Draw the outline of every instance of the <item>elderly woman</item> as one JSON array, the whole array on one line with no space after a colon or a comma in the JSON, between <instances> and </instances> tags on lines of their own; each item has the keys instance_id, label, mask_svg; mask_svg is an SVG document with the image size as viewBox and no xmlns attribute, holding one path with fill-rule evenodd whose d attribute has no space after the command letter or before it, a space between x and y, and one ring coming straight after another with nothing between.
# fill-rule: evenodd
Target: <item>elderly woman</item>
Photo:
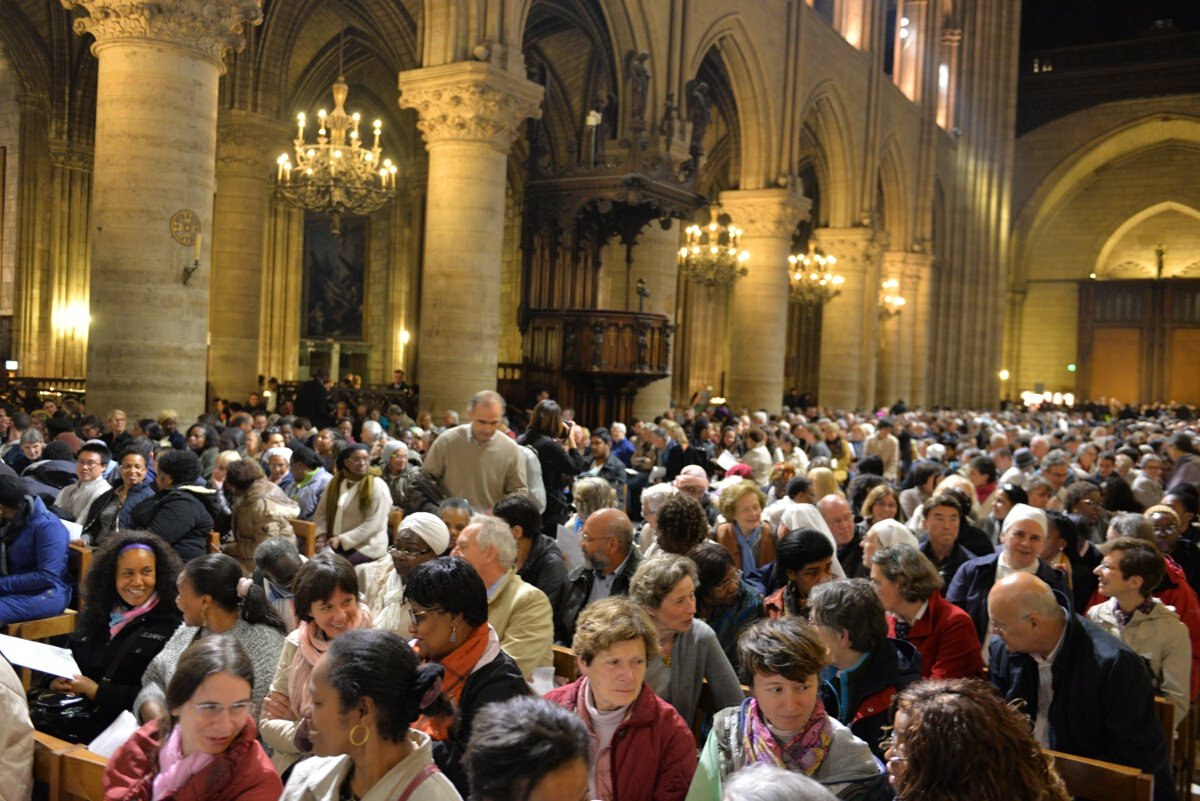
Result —
<instances>
[{"instance_id":1,"label":"elderly woman","mask_svg":"<svg viewBox=\"0 0 1200 801\"><path fill-rule=\"evenodd\" d=\"M266 469L266 474L270 481L275 484L286 494L296 480L290 471L292 453L291 449L281 445L269 447L264 456L264 465Z\"/></svg>"},{"instance_id":2,"label":"elderly woman","mask_svg":"<svg viewBox=\"0 0 1200 801\"><path fill-rule=\"evenodd\" d=\"M459 796L450 781L435 769L430 736L410 727L421 714L451 713L441 692L442 670L438 665L422 665L407 643L395 633L376 630L349 631L331 644L325 656L311 673L312 699L312 749L315 756L298 764L291 775L281 801L338 801L347 797L368 800L402 798L411 801L458 801Z\"/></svg>"},{"instance_id":3,"label":"elderly woman","mask_svg":"<svg viewBox=\"0 0 1200 801\"><path fill-rule=\"evenodd\" d=\"M255 679L254 663L238 640L225 635L196 641L182 653L165 694L167 714L144 725L111 757L104 771L103 784L107 801L203 798L207 801L277 801L283 787L256 735L252 689Z\"/></svg>"},{"instance_id":4,"label":"elderly woman","mask_svg":"<svg viewBox=\"0 0 1200 801\"><path fill-rule=\"evenodd\" d=\"M774 561L776 544L773 532L763 524L762 513L766 498L754 481L742 481L725 488L721 493L719 507L726 521L716 526L716 539L732 556L737 567L747 572L756 570Z\"/></svg>"},{"instance_id":5,"label":"elderly woman","mask_svg":"<svg viewBox=\"0 0 1200 801\"><path fill-rule=\"evenodd\" d=\"M648 660L658 657L658 640L655 628L645 610L625 596L614 596L593 603L579 614L572 645L582 676L579 680L546 693L545 698L580 716L596 743L587 798L611 801L618 799L646 799L650 801L680 801L684 797L696 767L695 742L685 722L671 705L657 697L645 680Z\"/></svg>"},{"instance_id":6,"label":"elderly woman","mask_svg":"<svg viewBox=\"0 0 1200 801\"><path fill-rule=\"evenodd\" d=\"M883 788L884 779L867 744L827 713L818 695L820 672L827 663L827 650L810 624L797 618L757 621L742 634L739 645L742 678L749 684L751 695L716 714L687 797L688 801L719 801L723 782L735 772L753 763L775 764L816 779L841 799L869 797Z\"/></svg>"},{"instance_id":7,"label":"elderly woman","mask_svg":"<svg viewBox=\"0 0 1200 801\"><path fill-rule=\"evenodd\" d=\"M85 733L76 730L81 741L88 742L109 726L123 710L130 709L141 688L142 674L180 624L180 613L176 603L176 580L182 565L172 548L160 538L146 531L116 534L94 556L91 567L84 579L84 596L87 602L70 637L70 649L81 672L70 679L56 678L50 684L51 690L80 694L90 702L90 725Z\"/></svg>"},{"instance_id":8,"label":"elderly woman","mask_svg":"<svg viewBox=\"0 0 1200 801\"><path fill-rule=\"evenodd\" d=\"M942 580L935 566L917 549L907 544L896 544L878 551L872 558L871 580L889 617L889 636L909 641L921 652L923 678L959 678L980 676L983 668L980 641L971 618L965 611L943 599L939 591L942 586Z\"/></svg>"},{"instance_id":9,"label":"elderly woman","mask_svg":"<svg viewBox=\"0 0 1200 801\"><path fill-rule=\"evenodd\" d=\"M217 430L210 425L197 423L189 427L186 434L187 447L201 460L201 476L207 480L212 474L219 451Z\"/></svg>"},{"instance_id":10,"label":"elderly woman","mask_svg":"<svg viewBox=\"0 0 1200 801\"><path fill-rule=\"evenodd\" d=\"M398 440L390 440L383 445L381 455L381 477L390 490L392 508L404 509L409 484L419 472L419 467L409 462L409 451L407 446Z\"/></svg>"},{"instance_id":11,"label":"elderly woman","mask_svg":"<svg viewBox=\"0 0 1200 801\"><path fill-rule=\"evenodd\" d=\"M1162 480L1163 467L1162 458L1154 454L1145 454L1139 462L1139 471L1133 481L1131 487L1136 500L1145 508L1149 508L1161 502L1164 492Z\"/></svg>"},{"instance_id":12,"label":"elderly woman","mask_svg":"<svg viewBox=\"0 0 1200 801\"><path fill-rule=\"evenodd\" d=\"M272 761L281 773L297 760L312 752L311 736L313 704L310 679L314 668L337 637L355 629L372 627L370 612L358 601L358 584L354 569L346 560L334 554L322 552L302 565L293 579L294 606L299 623L297 629L288 634L279 657L270 691L263 704L261 726L263 742L273 749Z\"/></svg>"},{"instance_id":13,"label":"elderly woman","mask_svg":"<svg viewBox=\"0 0 1200 801\"><path fill-rule=\"evenodd\" d=\"M864 536L871 527L885 520L897 520L900 512L899 492L890 485L885 483L875 487L868 492L861 506L861 515L862 519L858 524L859 533Z\"/></svg>"},{"instance_id":14,"label":"elderly woman","mask_svg":"<svg viewBox=\"0 0 1200 801\"><path fill-rule=\"evenodd\" d=\"M11 475L0 475L0 518L5 524L3 531L3 573L0 577L0 625L61 614L70 600L67 569L68 532L59 519L48 510L40 498L26 494L21 479Z\"/></svg>"},{"instance_id":15,"label":"elderly woman","mask_svg":"<svg viewBox=\"0 0 1200 801\"><path fill-rule=\"evenodd\" d=\"M388 542L387 519L391 506L390 491L382 479L370 473L370 456L368 446L355 444L341 450L337 457L337 469L321 500L315 516L318 538L325 537L329 548L347 558L353 565L359 565L385 556Z\"/></svg>"},{"instance_id":16,"label":"elderly woman","mask_svg":"<svg viewBox=\"0 0 1200 801\"><path fill-rule=\"evenodd\" d=\"M641 511L643 523L636 536L639 552L644 555L650 553L651 546L655 544L657 537L658 514L667 499L679 493L677 488L669 484L658 484L645 489L641 494ZM586 516L581 518L586 521Z\"/></svg>"},{"instance_id":17,"label":"elderly woman","mask_svg":"<svg viewBox=\"0 0 1200 801\"><path fill-rule=\"evenodd\" d=\"M981 643L986 642L989 626L987 598L993 584L1016 572L1032 573L1052 587L1066 593L1067 588L1062 575L1040 559L1048 532L1048 522L1044 511L1022 504L1017 504L1006 514L1001 541L1002 549L995 553L970 560L957 571L947 590L945 599L968 612L975 624L977 637Z\"/></svg>"},{"instance_id":18,"label":"elderly woman","mask_svg":"<svg viewBox=\"0 0 1200 801\"><path fill-rule=\"evenodd\" d=\"M697 544L687 555L696 564L698 577L696 592L697 617L706 622L716 635L727 658L736 670L737 664L737 639L746 626L765 615L762 598L743 578L743 572L737 568L728 552L715 542L708 541Z\"/></svg>"},{"instance_id":19,"label":"elderly woman","mask_svg":"<svg viewBox=\"0 0 1200 801\"><path fill-rule=\"evenodd\" d=\"M915 548L919 548L919 542L915 535L907 527L896 520L884 520L871 526L867 531L862 542L863 564L869 574L873 555L881 549L897 544L907 544Z\"/></svg>"},{"instance_id":20,"label":"elderly woman","mask_svg":"<svg viewBox=\"0 0 1200 801\"><path fill-rule=\"evenodd\" d=\"M406 583L403 600L408 603L414 649L426 664L436 663L446 669L443 690L454 705L456 716L423 715L414 726L434 738L434 759L464 798L468 795L467 780L462 762L475 714L488 703L528 694L529 689L516 662L501 650L497 633L489 624L487 591L477 572L467 561L453 557L442 557L416 567Z\"/></svg>"},{"instance_id":21,"label":"elderly woman","mask_svg":"<svg viewBox=\"0 0 1200 801\"><path fill-rule=\"evenodd\" d=\"M659 646L659 656L651 660L645 679L658 697L673 705L685 721L692 721L698 708L702 682L706 680L719 708L737 703L742 696L737 677L714 632L705 622L696 618L696 587L698 578L695 564L684 556L663 553L642 561L631 580L629 596L647 611L655 625Z\"/></svg>"},{"instance_id":22,"label":"elderly woman","mask_svg":"<svg viewBox=\"0 0 1200 801\"><path fill-rule=\"evenodd\" d=\"M247 575L254 572L253 554L258 544L273 536L287 536L294 533L289 521L299 515L299 506L275 483L264 475L257 463L251 460L241 460L229 466L226 483L233 495L232 524L233 542L222 545L222 552L238 559Z\"/></svg>"},{"instance_id":23,"label":"elderly woman","mask_svg":"<svg viewBox=\"0 0 1200 801\"><path fill-rule=\"evenodd\" d=\"M218 634L226 634L240 642L253 663L254 684L252 701L257 706L266 695L284 643L286 627L261 588L243 575L240 563L225 554L212 554L200 557L186 564L177 581L177 603L183 615L183 622L151 662L142 677L142 687L133 703L133 709L143 722L163 715L168 709L164 707L166 690L183 651L194 641Z\"/></svg>"},{"instance_id":24,"label":"elderly woman","mask_svg":"<svg viewBox=\"0 0 1200 801\"><path fill-rule=\"evenodd\" d=\"M421 565L447 553L449 549L449 530L441 519L431 513L417 512L405 517L398 527L388 554L390 559L372 578L366 589L366 600L376 628L407 634L411 621L408 605L404 602L404 587L413 571Z\"/></svg>"},{"instance_id":25,"label":"elderly woman","mask_svg":"<svg viewBox=\"0 0 1200 801\"><path fill-rule=\"evenodd\" d=\"M1067 801L1070 797L1054 767L1053 759L1034 741L1027 713L1006 703L992 686L982 681L957 679L920 682L909 687L895 697L893 734L886 752L887 767L898 801L1008 801L1019 798L1031 801Z\"/></svg>"}]
</instances>

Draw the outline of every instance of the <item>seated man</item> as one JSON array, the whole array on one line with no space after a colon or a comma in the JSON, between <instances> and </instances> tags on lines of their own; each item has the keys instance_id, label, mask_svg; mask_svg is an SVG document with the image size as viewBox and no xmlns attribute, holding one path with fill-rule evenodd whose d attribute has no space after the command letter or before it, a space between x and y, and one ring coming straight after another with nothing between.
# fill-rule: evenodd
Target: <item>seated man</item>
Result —
<instances>
[{"instance_id":1,"label":"seated man","mask_svg":"<svg viewBox=\"0 0 1200 801\"><path fill-rule=\"evenodd\" d=\"M4 568L0 580L0 625L43 618L61 614L69 602L71 593L68 584L67 557L69 534L57 517L47 510L40 498L26 495L21 479L0 475L0 518L5 521L0 547L0 567Z\"/></svg>"},{"instance_id":2,"label":"seated man","mask_svg":"<svg viewBox=\"0 0 1200 801\"><path fill-rule=\"evenodd\" d=\"M541 590L547 597L556 615L561 608L567 577L567 570L559 547L555 540L541 533L542 517L537 507L528 496L512 496L497 502L492 513L508 524L517 544L517 553L514 565L518 575L527 583Z\"/></svg>"},{"instance_id":3,"label":"seated man","mask_svg":"<svg viewBox=\"0 0 1200 801\"><path fill-rule=\"evenodd\" d=\"M887 638L888 625L883 605L869 581L865 579L851 579L846 581L828 582L814 587L809 597L811 622L828 650L832 671L827 673L819 689L820 696L829 714L848 726L857 737L867 743L876 757L882 760L884 751L880 744L889 721L889 710L892 697L912 683L921 680L921 657L916 647L909 642Z\"/></svg>"},{"instance_id":4,"label":"seated man","mask_svg":"<svg viewBox=\"0 0 1200 801\"><path fill-rule=\"evenodd\" d=\"M922 505L924 534L920 541L920 550L937 568L945 586L950 586L959 568L974 556L958 542L958 538L962 516L959 504L947 494L939 494Z\"/></svg>"},{"instance_id":5,"label":"seated man","mask_svg":"<svg viewBox=\"0 0 1200 801\"><path fill-rule=\"evenodd\" d=\"M107 446L98 441L89 440L82 445L77 455L75 468L78 482L63 488L59 493L55 501L55 506L70 515L72 519L85 528L90 521L94 502L113 491L113 486L103 477L112 456ZM105 505L96 507L97 512Z\"/></svg>"},{"instance_id":6,"label":"seated man","mask_svg":"<svg viewBox=\"0 0 1200 801\"><path fill-rule=\"evenodd\" d=\"M641 560L640 554L633 546L633 526L627 515L620 509L605 508L592 513L584 523L580 546L585 563L569 572L561 606L555 619L555 643L570 646L574 636L575 622L581 610L593 602L614 595L627 595L631 579Z\"/></svg>"},{"instance_id":7,"label":"seated man","mask_svg":"<svg viewBox=\"0 0 1200 801\"><path fill-rule=\"evenodd\" d=\"M1066 610L1066 598L1057 598L1052 588L1032 574L1016 573L995 584L988 598L989 616L996 635L990 646L990 679L1007 701L1022 700L1033 722L1034 738L1044 747L1084 757L1131 766L1154 775L1155 801L1174 801L1176 796L1162 730L1155 714L1152 678L1142 658L1095 624Z\"/></svg>"},{"instance_id":8,"label":"seated man","mask_svg":"<svg viewBox=\"0 0 1200 801\"><path fill-rule=\"evenodd\" d=\"M472 565L483 581L488 597L488 621L499 637L501 648L515 660L528 681L532 677L534 668L553 666L553 615L550 602L542 591L526 583L513 568L517 553L517 544L507 523L498 517L476 514L458 536L452 555L463 559Z\"/></svg>"}]
</instances>

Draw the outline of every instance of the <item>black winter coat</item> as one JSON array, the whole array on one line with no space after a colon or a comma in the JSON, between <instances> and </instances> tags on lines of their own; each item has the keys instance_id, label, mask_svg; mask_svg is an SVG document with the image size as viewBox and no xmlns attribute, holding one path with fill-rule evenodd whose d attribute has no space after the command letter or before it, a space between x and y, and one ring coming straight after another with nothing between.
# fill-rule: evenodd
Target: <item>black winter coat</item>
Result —
<instances>
[{"instance_id":1,"label":"black winter coat","mask_svg":"<svg viewBox=\"0 0 1200 801\"><path fill-rule=\"evenodd\" d=\"M209 532L213 530L213 520L202 501L192 492L179 488L172 488L166 491L161 490L141 503L133 510L132 521L135 528L153 532L171 544L184 562L207 553Z\"/></svg>"}]
</instances>

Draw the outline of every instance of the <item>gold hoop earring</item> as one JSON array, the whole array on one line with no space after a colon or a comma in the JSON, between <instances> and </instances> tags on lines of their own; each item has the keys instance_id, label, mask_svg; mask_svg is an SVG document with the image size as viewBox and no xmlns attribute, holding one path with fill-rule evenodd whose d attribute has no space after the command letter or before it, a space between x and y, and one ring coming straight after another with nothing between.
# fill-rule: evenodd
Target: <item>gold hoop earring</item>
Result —
<instances>
[{"instance_id":1,"label":"gold hoop earring","mask_svg":"<svg viewBox=\"0 0 1200 801\"><path fill-rule=\"evenodd\" d=\"M366 744L369 739L370 731L364 724L357 724L350 730L349 737L350 744L356 747L360 747ZM361 728L364 733L360 742L355 740L355 731Z\"/></svg>"}]
</instances>

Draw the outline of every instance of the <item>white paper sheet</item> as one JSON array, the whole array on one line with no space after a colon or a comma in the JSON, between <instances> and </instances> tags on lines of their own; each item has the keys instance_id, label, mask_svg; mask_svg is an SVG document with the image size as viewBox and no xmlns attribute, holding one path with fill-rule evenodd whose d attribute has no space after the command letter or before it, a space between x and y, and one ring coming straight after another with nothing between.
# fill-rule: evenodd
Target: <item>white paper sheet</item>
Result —
<instances>
[{"instance_id":1,"label":"white paper sheet","mask_svg":"<svg viewBox=\"0 0 1200 801\"><path fill-rule=\"evenodd\" d=\"M138 730L139 726L137 720L129 710L123 710L117 718L99 735L86 746L89 751L103 757L108 758Z\"/></svg>"},{"instance_id":2,"label":"white paper sheet","mask_svg":"<svg viewBox=\"0 0 1200 801\"><path fill-rule=\"evenodd\" d=\"M0 634L0 651L11 663L43 672L57 677L70 678L82 674L70 650L42 643Z\"/></svg>"},{"instance_id":3,"label":"white paper sheet","mask_svg":"<svg viewBox=\"0 0 1200 801\"><path fill-rule=\"evenodd\" d=\"M737 458L728 450L724 450L716 460L717 463L723 470L728 471L728 469L734 465L739 463Z\"/></svg>"},{"instance_id":4,"label":"white paper sheet","mask_svg":"<svg viewBox=\"0 0 1200 801\"><path fill-rule=\"evenodd\" d=\"M559 547L568 573L576 567L585 563L581 547L580 532L573 526L558 525L556 541Z\"/></svg>"}]
</instances>

